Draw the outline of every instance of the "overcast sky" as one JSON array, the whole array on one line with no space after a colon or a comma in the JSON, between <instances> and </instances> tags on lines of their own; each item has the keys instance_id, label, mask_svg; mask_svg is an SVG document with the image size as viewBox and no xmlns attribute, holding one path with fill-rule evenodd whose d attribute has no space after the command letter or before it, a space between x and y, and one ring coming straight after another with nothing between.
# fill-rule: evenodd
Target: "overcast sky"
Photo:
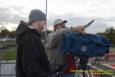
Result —
<instances>
[{"instance_id":1,"label":"overcast sky","mask_svg":"<svg viewBox=\"0 0 115 77\"><path fill-rule=\"evenodd\" d=\"M90 20L95 19L95 22L92 24L93 25L86 30L91 33L102 32L108 27L112 26L115 27L115 9L114 4L115 6L115 0L48 0L48 28L51 29L52 29L52 24L53 22L56 18L60 18L68 20L68 24L67 25L68 27L72 27L80 25L83 25L90 21ZM29 12L33 9L40 9L45 12L46 8L46 1L44 0L0 0L0 26L5 26L10 30L12 30L16 28L20 20L23 20L28 21L28 16Z\"/></svg>"}]
</instances>

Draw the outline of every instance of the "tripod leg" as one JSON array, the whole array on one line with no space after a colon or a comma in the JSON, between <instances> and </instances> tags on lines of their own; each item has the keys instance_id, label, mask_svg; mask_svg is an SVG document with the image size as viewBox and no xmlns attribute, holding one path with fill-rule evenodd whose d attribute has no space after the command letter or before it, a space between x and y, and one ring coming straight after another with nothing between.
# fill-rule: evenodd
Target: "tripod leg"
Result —
<instances>
[{"instance_id":1,"label":"tripod leg","mask_svg":"<svg viewBox=\"0 0 115 77\"><path fill-rule=\"evenodd\" d=\"M83 71L83 77L86 77L85 74L86 76L85 71L87 68L88 58L86 57L80 57L80 67Z\"/></svg>"}]
</instances>

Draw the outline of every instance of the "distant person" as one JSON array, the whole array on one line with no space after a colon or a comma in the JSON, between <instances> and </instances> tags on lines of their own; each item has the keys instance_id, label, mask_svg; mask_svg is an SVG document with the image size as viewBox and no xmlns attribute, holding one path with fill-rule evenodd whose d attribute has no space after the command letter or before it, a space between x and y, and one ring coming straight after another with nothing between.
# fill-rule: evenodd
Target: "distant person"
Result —
<instances>
[{"instance_id":1,"label":"distant person","mask_svg":"<svg viewBox=\"0 0 115 77\"><path fill-rule=\"evenodd\" d=\"M51 64L53 70L56 71L54 70L58 71L56 70L62 70L63 66L65 65L64 54L61 54L58 50L58 46L63 36L64 32L68 32L72 31L75 32L79 32L83 34L85 34L84 29L84 27L82 26L80 26L73 28L70 29L66 27L66 25L67 21L65 20L60 19L56 19L53 24L54 30L54 32L50 33L47 38L47 42L46 47L47 47L49 60Z\"/></svg>"},{"instance_id":2,"label":"distant person","mask_svg":"<svg viewBox=\"0 0 115 77\"><path fill-rule=\"evenodd\" d=\"M18 27L16 32L17 36L17 41L16 39L17 47L17 51L16 68L16 77L51 77L50 74L51 76L51 71L50 64L46 55L45 50L40 38L40 33L44 28L45 23L46 25L46 17L45 13L42 12L42 11L35 9L36 10L32 10L29 16L29 24L25 23L27 22L21 21Z\"/></svg>"}]
</instances>

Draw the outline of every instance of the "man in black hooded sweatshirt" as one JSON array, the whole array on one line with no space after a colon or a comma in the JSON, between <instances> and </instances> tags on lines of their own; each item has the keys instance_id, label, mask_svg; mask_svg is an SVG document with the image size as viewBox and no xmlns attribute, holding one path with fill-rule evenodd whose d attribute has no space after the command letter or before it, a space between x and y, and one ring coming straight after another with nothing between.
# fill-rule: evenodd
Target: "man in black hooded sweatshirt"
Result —
<instances>
[{"instance_id":1,"label":"man in black hooded sweatshirt","mask_svg":"<svg viewBox=\"0 0 115 77\"><path fill-rule=\"evenodd\" d=\"M21 21L17 29L16 33L17 37L16 41L17 45L17 52L16 69L16 77L51 77L51 75L50 64L46 55L45 50L40 38L40 33L44 28L45 22L46 24L46 16L42 11L35 9L33 10L32 10L29 16L29 24L25 23L27 22Z\"/></svg>"}]
</instances>

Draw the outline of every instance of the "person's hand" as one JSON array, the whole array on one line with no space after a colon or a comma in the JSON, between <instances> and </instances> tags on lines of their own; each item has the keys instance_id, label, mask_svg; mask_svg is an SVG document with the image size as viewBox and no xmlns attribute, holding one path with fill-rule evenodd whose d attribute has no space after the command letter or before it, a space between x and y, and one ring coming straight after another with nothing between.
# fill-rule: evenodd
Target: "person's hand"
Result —
<instances>
[{"instance_id":1,"label":"person's hand","mask_svg":"<svg viewBox=\"0 0 115 77\"><path fill-rule=\"evenodd\" d=\"M72 29L74 32L79 32L83 34L85 34L85 28L83 26L79 26Z\"/></svg>"}]
</instances>

